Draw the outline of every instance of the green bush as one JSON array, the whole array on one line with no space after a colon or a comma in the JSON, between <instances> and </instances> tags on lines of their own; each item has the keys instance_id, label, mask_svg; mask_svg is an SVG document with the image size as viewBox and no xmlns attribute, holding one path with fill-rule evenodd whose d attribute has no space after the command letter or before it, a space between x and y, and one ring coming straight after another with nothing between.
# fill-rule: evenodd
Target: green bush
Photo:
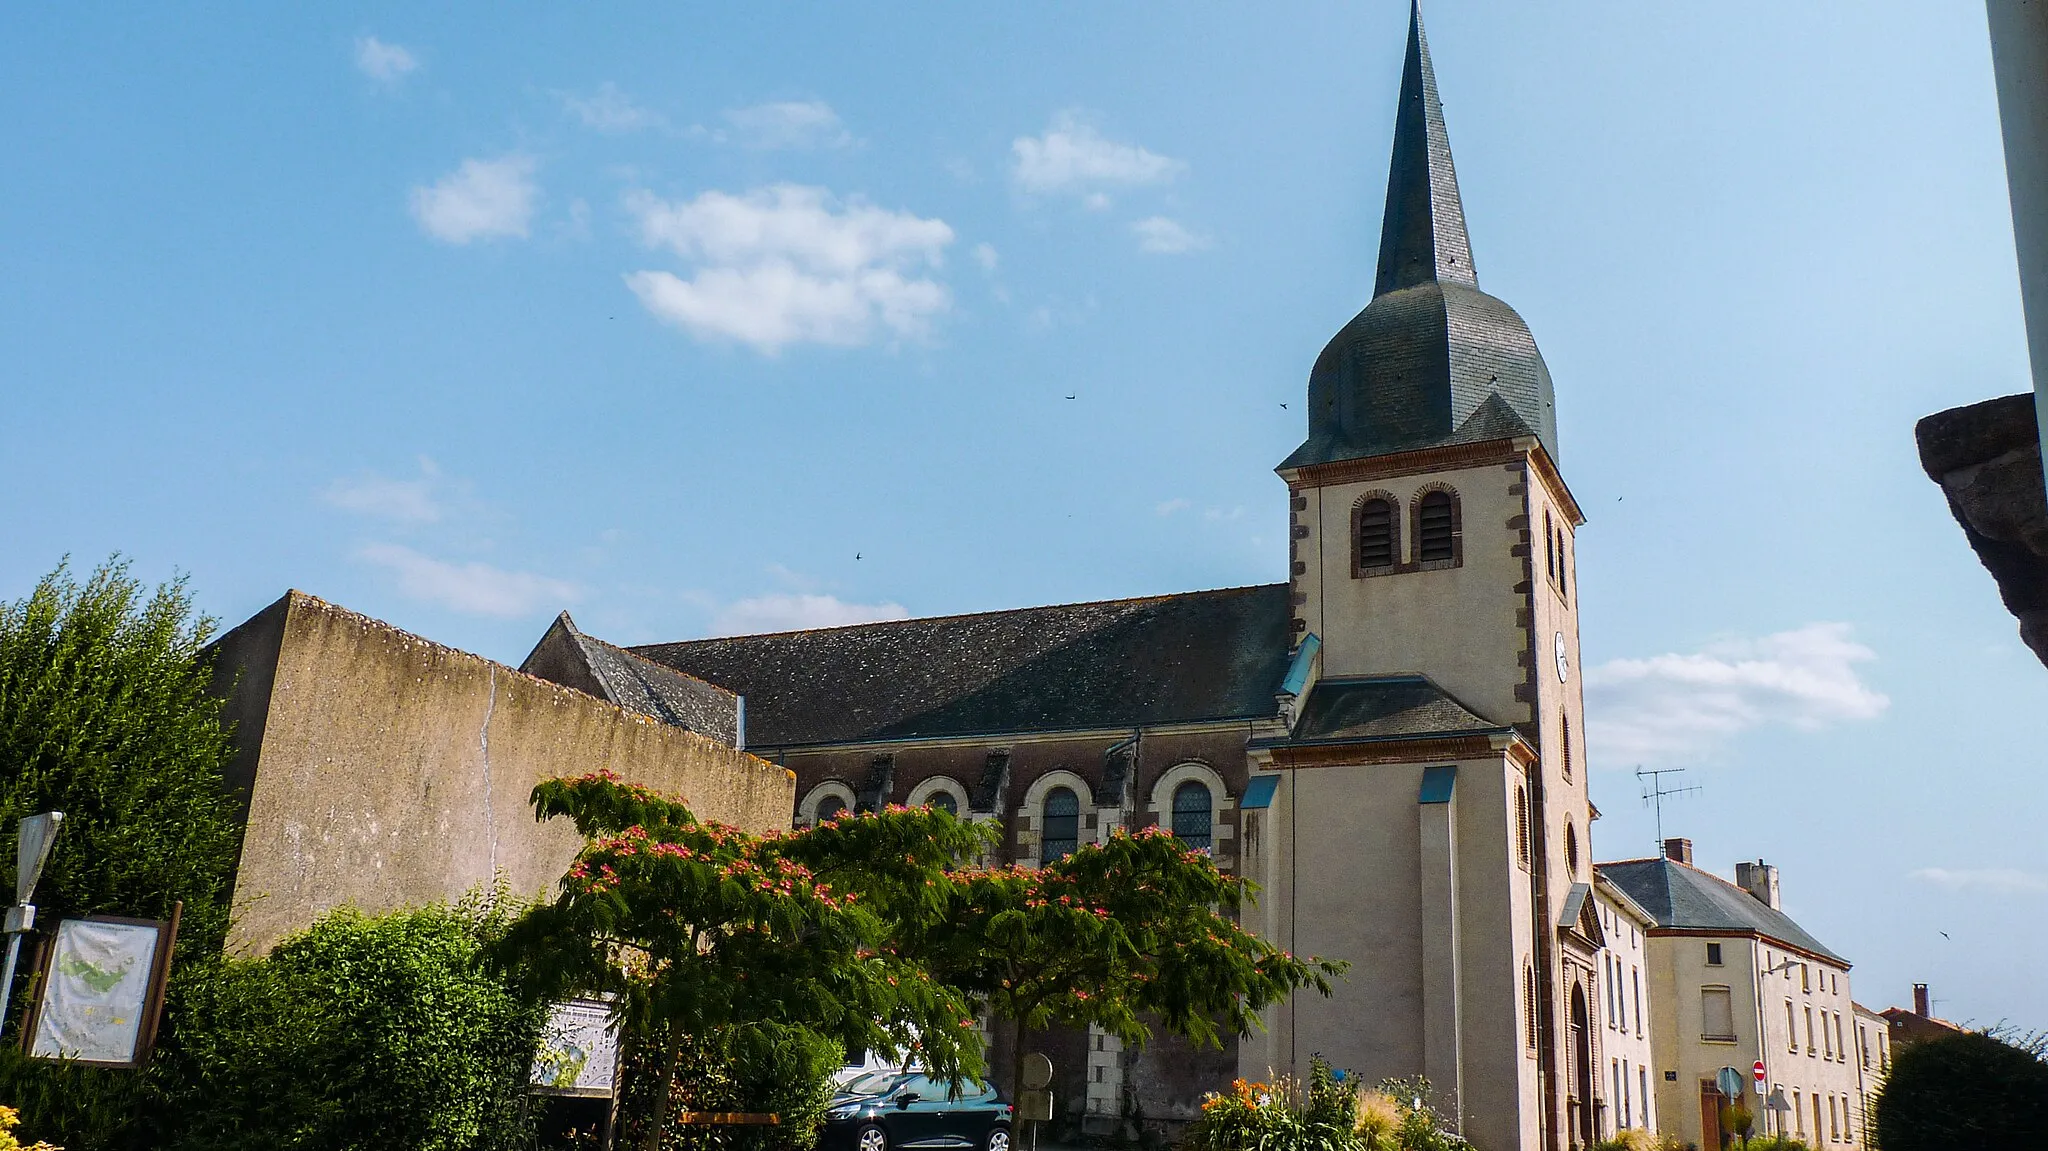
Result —
<instances>
[{"instance_id":1,"label":"green bush","mask_svg":"<svg viewBox=\"0 0 2048 1151\"><path fill-rule=\"evenodd\" d=\"M663 1151L811 1151L833 1094L832 1074L844 1064L845 1053L838 1044L804 1028L763 1026L736 1033L729 1039L710 1038L686 1041L665 1112L690 1111L773 1113L780 1120L773 1126L671 1124L662 1136ZM623 1058L627 1099L619 1111L626 1117L616 1147L637 1147L645 1129L632 1117L656 1113L652 1106L638 1105L659 1079L653 1072L667 1038L658 1036L653 1043L628 1051Z\"/></svg>"},{"instance_id":2,"label":"green bush","mask_svg":"<svg viewBox=\"0 0 2048 1151\"><path fill-rule=\"evenodd\" d=\"M1923 1040L1899 1047L1875 1105L1875 1140L1887 1151L1925 1151L1963 1147L2009 1148L2048 1147L2048 1063L2036 1054L1984 1033L1962 1033Z\"/></svg>"},{"instance_id":3,"label":"green bush","mask_svg":"<svg viewBox=\"0 0 2048 1151\"><path fill-rule=\"evenodd\" d=\"M177 1120L161 1144L176 1151L233 1148L321 1151L362 1148L438 1151L513 1148L531 1142L525 1088L545 1010L520 1000L476 962L480 946L500 932L507 917L479 898L455 907L429 907L370 918L350 908L331 913L260 959L221 959L211 977L195 988L176 1067Z\"/></svg>"},{"instance_id":4,"label":"green bush","mask_svg":"<svg viewBox=\"0 0 2048 1151\"><path fill-rule=\"evenodd\" d=\"M200 652L212 635L213 621L196 614L182 579L146 591L117 556L80 585L62 565L22 600L0 605L0 855L10 893L18 819L51 808L67 814L35 897L42 923L91 912L165 918L182 902L181 927L159 1051L175 1049L194 972L212 963L227 929L229 892L240 836L223 772L232 751ZM76 1151L152 1146L148 1122L164 1113L163 1074L155 1067L144 1073L65 1066L22 1058L11 1034L0 1042L0 1097L18 1103L25 1127ZM18 980L9 1022L16 1029L25 1017L26 980Z\"/></svg>"},{"instance_id":5,"label":"green bush","mask_svg":"<svg viewBox=\"0 0 2048 1151\"><path fill-rule=\"evenodd\" d=\"M1460 1151L1471 1145L1448 1129L1430 1105L1431 1091L1425 1079L1387 1080L1375 1090L1361 1093L1354 1078L1343 1078L1319 1057L1314 1057L1307 1086L1284 1078L1272 1084L1235 1080L1230 1091L1211 1093L1204 1099L1200 1115L1185 1134L1182 1145L1190 1151Z\"/></svg>"}]
</instances>

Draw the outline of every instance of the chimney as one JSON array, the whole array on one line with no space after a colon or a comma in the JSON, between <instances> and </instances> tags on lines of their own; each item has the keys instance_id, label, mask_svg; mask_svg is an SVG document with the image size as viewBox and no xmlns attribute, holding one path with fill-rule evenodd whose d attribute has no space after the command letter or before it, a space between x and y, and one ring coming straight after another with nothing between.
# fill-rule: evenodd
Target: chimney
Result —
<instances>
[{"instance_id":1,"label":"chimney","mask_svg":"<svg viewBox=\"0 0 2048 1151\"><path fill-rule=\"evenodd\" d=\"M1689 865L1693 862L1692 844L1688 838L1667 838L1664 842L1664 855L1667 859Z\"/></svg>"},{"instance_id":2,"label":"chimney","mask_svg":"<svg viewBox=\"0 0 2048 1151\"><path fill-rule=\"evenodd\" d=\"M1780 909L1779 870L1760 859L1753 862L1743 861L1736 864L1736 885L1744 889L1760 902L1775 910Z\"/></svg>"},{"instance_id":3,"label":"chimney","mask_svg":"<svg viewBox=\"0 0 2048 1151\"><path fill-rule=\"evenodd\" d=\"M1924 983L1914 983L1913 990L1914 1013L1921 1018L1931 1018L1931 1010L1929 984Z\"/></svg>"}]
</instances>

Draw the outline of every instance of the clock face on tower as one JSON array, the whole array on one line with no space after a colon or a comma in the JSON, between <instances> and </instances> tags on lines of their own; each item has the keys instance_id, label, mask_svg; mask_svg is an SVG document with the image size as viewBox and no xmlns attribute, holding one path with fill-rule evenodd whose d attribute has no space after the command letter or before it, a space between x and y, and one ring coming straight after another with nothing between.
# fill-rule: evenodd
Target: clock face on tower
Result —
<instances>
[{"instance_id":1,"label":"clock face on tower","mask_svg":"<svg viewBox=\"0 0 2048 1151\"><path fill-rule=\"evenodd\" d=\"M1560 682L1565 682L1569 679L1570 663L1566 639L1561 631L1555 634L1554 645L1556 671Z\"/></svg>"}]
</instances>

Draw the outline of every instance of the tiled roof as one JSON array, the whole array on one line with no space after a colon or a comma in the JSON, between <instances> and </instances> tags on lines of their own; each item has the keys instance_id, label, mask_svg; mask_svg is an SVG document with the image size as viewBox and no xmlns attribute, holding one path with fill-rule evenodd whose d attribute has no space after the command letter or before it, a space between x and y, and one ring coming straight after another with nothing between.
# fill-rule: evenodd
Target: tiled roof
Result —
<instances>
[{"instance_id":1,"label":"tiled roof","mask_svg":"<svg viewBox=\"0 0 2048 1151\"><path fill-rule=\"evenodd\" d=\"M738 746L744 742L740 697L730 690L683 673L582 633L567 613L563 611L520 669L592 693L623 709Z\"/></svg>"},{"instance_id":2,"label":"tiled roof","mask_svg":"<svg viewBox=\"0 0 2048 1151\"><path fill-rule=\"evenodd\" d=\"M1285 584L634 647L633 653L743 694L751 745L762 747L1146 725L1271 715L1287 664L1291 615Z\"/></svg>"},{"instance_id":3,"label":"tiled roof","mask_svg":"<svg viewBox=\"0 0 2048 1151\"><path fill-rule=\"evenodd\" d=\"M1308 401L1309 433L1303 444L1280 465L1284 469L1388 453L1534 434L1555 459L1557 448L1552 381L1527 325L1510 306L1478 289L1455 171L1426 38L1418 11L1412 11L1373 299L1327 345L1311 372Z\"/></svg>"},{"instance_id":4,"label":"tiled roof","mask_svg":"<svg viewBox=\"0 0 2048 1151\"><path fill-rule=\"evenodd\" d=\"M1290 737L1282 742L1316 742L1458 734L1503 731L1505 726L1486 720L1459 702L1427 677L1411 675L1348 679L1322 679L1315 685Z\"/></svg>"},{"instance_id":5,"label":"tiled roof","mask_svg":"<svg viewBox=\"0 0 2048 1151\"><path fill-rule=\"evenodd\" d=\"M1736 885L1698 868L1667 859L1657 858L1598 864L1596 870L1649 913L1660 927L1724 931L1734 934L1755 933L1800 950L1847 965L1849 961L1829 949L1781 911L1769 907Z\"/></svg>"}]
</instances>

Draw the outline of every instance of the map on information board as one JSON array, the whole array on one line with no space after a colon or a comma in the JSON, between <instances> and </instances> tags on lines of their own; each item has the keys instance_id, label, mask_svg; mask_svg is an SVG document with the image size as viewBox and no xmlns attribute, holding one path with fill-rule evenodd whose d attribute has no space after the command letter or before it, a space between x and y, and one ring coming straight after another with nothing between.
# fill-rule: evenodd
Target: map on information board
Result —
<instances>
[{"instance_id":1,"label":"map on information board","mask_svg":"<svg viewBox=\"0 0 2048 1151\"><path fill-rule=\"evenodd\" d=\"M130 1065L137 1060L163 928L159 924L65 920L59 923L30 1053L35 1057Z\"/></svg>"},{"instance_id":2,"label":"map on information board","mask_svg":"<svg viewBox=\"0 0 2048 1151\"><path fill-rule=\"evenodd\" d=\"M532 1070L531 1081L534 1089L543 1093L609 1097L613 1092L617 1058L617 1036L607 1002L589 999L577 999L552 1006Z\"/></svg>"}]
</instances>

